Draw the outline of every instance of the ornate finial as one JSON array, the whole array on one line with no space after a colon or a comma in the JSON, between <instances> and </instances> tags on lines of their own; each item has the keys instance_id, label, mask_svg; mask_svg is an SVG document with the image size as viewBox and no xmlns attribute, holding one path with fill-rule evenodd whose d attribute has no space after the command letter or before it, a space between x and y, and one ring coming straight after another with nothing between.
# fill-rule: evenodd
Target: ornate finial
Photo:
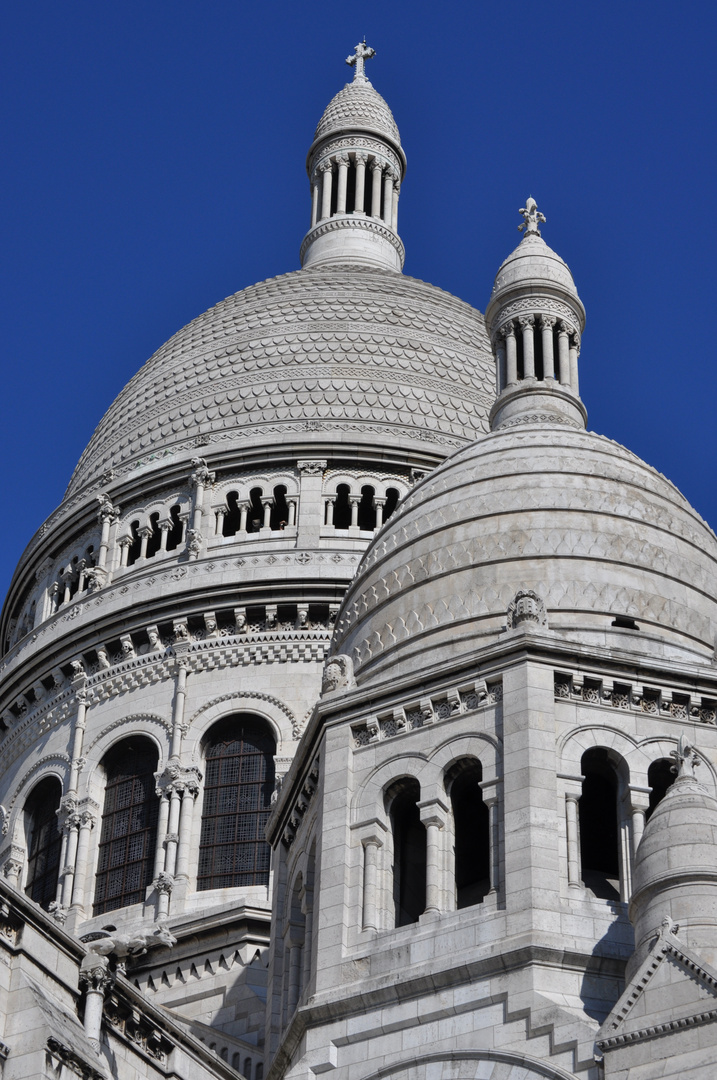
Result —
<instances>
[{"instance_id":1,"label":"ornate finial","mask_svg":"<svg viewBox=\"0 0 717 1080\"><path fill-rule=\"evenodd\" d=\"M691 778L695 778L695 768L700 764L700 760L694 746L687 739L684 733L680 735L677 750L671 752L670 756L674 759L675 763L671 768L672 772L676 773L678 780L684 777Z\"/></svg>"},{"instance_id":2,"label":"ornate finial","mask_svg":"<svg viewBox=\"0 0 717 1080\"><path fill-rule=\"evenodd\" d=\"M356 45L354 55L348 56L345 63L355 67L354 74L354 82L367 79L364 70L365 60L375 57L375 50L366 45L365 36L363 42Z\"/></svg>"},{"instance_id":3,"label":"ornate finial","mask_svg":"<svg viewBox=\"0 0 717 1080\"><path fill-rule=\"evenodd\" d=\"M528 197L525 207L520 209L519 212L524 217L524 221L518 227L518 231L525 231L526 236L533 235L541 236L539 223L545 223L547 218L538 210L536 201L532 197Z\"/></svg>"}]
</instances>

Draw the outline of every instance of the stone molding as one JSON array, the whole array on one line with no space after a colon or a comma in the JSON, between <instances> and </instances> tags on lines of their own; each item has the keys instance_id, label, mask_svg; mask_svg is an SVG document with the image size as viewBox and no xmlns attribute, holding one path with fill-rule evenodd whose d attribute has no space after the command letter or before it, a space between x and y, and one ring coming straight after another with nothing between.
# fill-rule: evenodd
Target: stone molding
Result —
<instances>
[{"instance_id":1,"label":"stone molding","mask_svg":"<svg viewBox=\"0 0 717 1080\"><path fill-rule=\"evenodd\" d=\"M372 232L379 235L393 246L398 254L402 268L405 261L405 248L399 237L392 229L379 219L371 217L363 217L351 214L347 214L326 219L320 222L306 234L300 248L300 260L303 264L304 257L310 245L320 237L329 233L345 229L355 229L366 232Z\"/></svg>"},{"instance_id":2,"label":"stone molding","mask_svg":"<svg viewBox=\"0 0 717 1080\"><path fill-rule=\"evenodd\" d=\"M638 689L627 679L612 678L580 672L574 675L564 671L556 671L554 678L554 699L631 711L679 721L694 721L711 725L717 725L717 687L712 689L713 696L688 690L678 691L672 686L659 686L656 682Z\"/></svg>"},{"instance_id":3,"label":"stone molding","mask_svg":"<svg viewBox=\"0 0 717 1080\"><path fill-rule=\"evenodd\" d=\"M380 712L365 721L351 725L354 749L374 744L450 718L497 704L502 701L503 693L502 678L488 681L481 680L442 691L430 696L395 707L385 712Z\"/></svg>"},{"instance_id":4,"label":"stone molding","mask_svg":"<svg viewBox=\"0 0 717 1080\"><path fill-rule=\"evenodd\" d=\"M392 148L384 142L365 136L358 135L348 138L336 138L322 144L320 151L311 155L306 168L312 183L316 183L314 175L319 166L319 162L334 154L345 150L352 151L364 151L380 159L386 164L393 166L401 174L403 170L403 165L398 156Z\"/></svg>"}]
</instances>

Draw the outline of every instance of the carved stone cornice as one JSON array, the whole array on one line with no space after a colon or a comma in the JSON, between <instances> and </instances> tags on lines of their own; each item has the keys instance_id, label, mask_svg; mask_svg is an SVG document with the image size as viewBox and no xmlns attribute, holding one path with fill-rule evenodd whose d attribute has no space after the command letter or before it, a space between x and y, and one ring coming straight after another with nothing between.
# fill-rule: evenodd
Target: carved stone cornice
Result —
<instances>
[{"instance_id":1,"label":"carved stone cornice","mask_svg":"<svg viewBox=\"0 0 717 1080\"><path fill-rule=\"evenodd\" d=\"M320 237L335 231L350 228L376 233L389 242L396 249L402 267L405 260L405 248L398 235L381 221L375 218L362 217L349 214L345 216L331 218L320 222L306 234L300 248L300 259L303 263L303 258L309 246Z\"/></svg>"}]
</instances>

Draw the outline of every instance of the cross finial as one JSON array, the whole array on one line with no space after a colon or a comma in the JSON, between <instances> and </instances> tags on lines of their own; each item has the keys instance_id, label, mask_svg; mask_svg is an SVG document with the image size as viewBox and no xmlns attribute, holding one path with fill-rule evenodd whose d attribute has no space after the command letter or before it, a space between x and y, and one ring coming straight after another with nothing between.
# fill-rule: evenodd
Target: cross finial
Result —
<instances>
[{"instance_id":1,"label":"cross finial","mask_svg":"<svg viewBox=\"0 0 717 1080\"><path fill-rule=\"evenodd\" d=\"M364 37L363 42L356 45L354 54L346 58L347 65L354 66L354 81L366 80L366 76L364 70L365 60L375 57L375 50L367 45Z\"/></svg>"},{"instance_id":2,"label":"cross finial","mask_svg":"<svg viewBox=\"0 0 717 1080\"><path fill-rule=\"evenodd\" d=\"M525 207L520 209L519 213L524 217L524 221L518 227L518 231L525 231L526 237L530 235L541 235L539 227L539 223L545 223L546 219L544 215L538 210L536 201L532 197L528 197Z\"/></svg>"}]
</instances>

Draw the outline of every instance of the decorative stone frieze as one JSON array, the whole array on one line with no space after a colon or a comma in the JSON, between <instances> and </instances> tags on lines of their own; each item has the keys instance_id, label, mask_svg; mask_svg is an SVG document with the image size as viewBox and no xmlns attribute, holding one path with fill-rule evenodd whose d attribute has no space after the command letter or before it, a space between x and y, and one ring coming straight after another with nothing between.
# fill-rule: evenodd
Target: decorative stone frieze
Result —
<instances>
[{"instance_id":1,"label":"decorative stone frieze","mask_svg":"<svg viewBox=\"0 0 717 1080\"><path fill-rule=\"evenodd\" d=\"M319 779L319 760L317 756L313 762L299 793L294 802L282 835L282 842L288 849L294 842L298 831L315 793Z\"/></svg>"},{"instance_id":2,"label":"decorative stone frieze","mask_svg":"<svg viewBox=\"0 0 717 1080\"><path fill-rule=\"evenodd\" d=\"M487 682L480 681L468 686L448 690L434 696L424 698L417 702L395 707L390 711L351 725L354 749L410 732L419 728L502 702L503 689L501 680Z\"/></svg>"},{"instance_id":3,"label":"decorative stone frieze","mask_svg":"<svg viewBox=\"0 0 717 1080\"><path fill-rule=\"evenodd\" d=\"M554 678L555 700L567 700L625 710L630 710L658 717L679 720L692 720L711 725L717 724L717 690L703 694L675 690L672 686L660 688L654 686L638 688L623 680L595 675L573 674L556 670Z\"/></svg>"}]
</instances>

